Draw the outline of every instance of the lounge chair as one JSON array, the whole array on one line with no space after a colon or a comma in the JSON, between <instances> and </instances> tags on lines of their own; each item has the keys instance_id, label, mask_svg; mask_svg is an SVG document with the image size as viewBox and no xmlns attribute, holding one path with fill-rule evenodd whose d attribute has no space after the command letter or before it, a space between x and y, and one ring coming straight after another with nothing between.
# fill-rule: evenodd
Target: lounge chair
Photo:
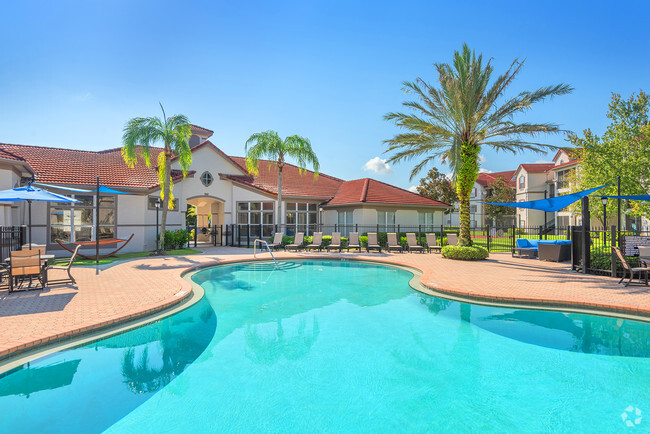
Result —
<instances>
[{"instance_id":1,"label":"lounge chair","mask_svg":"<svg viewBox=\"0 0 650 434\"><path fill-rule=\"evenodd\" d=\"M438 246L435 233L427 233L426 235L426 239L427 249L430 254L432 250L438 253L441 253L442 246Z\"/></svg>"},{"instance_id":2,"label":"lounge chair","mask_svg":"<svg viewBox=\"0 0 650 434\"><path fill-rule=\"evenodd\" d=\"M38 280L41 285L41 290L45 286L44 275L44 269L40 256L40 249L26 249L24 250L10 252L11 263L9 269L9 292L12 292L16 283L20 278L20 287L25 280L25 279L29 278L29 283L30 289L34 278Z\"/></svg>"},{"instance_id":3,"label":"lounge chair","mask_svg":"<svg viewBox=\"0 0 650 434\"><path fill-rule=\"evenodd\" d=\"M388 244L387 248L389 252L393 250L396 250L402 253L403 252L403 248L399 242L397 240L397 234L395 233L387 233L387 244Z\"/></svg>"},{"instance_id":4,"label":"lounge chair","mask_svg":"<svg viewBox=\"0 0 650 434\"><path fill-rule=\"evenodd\" d=\"M281 232L276 232L274 235L273 242L269 244L268 245L269 249L273 249L276 250L281 247L282 247L283 233Z\"/></svg>"},{"instance_id":5,"label":"lounge chair","mask_svg":"<svg viewBox=\"0 0 650 434\"><path fill-rule=\"evenodd\" d=\"M70 270L79 250L83 246L77 245L72 256L67 264L53 265L47 267L47 271L54 270L62 270L66 271L68 275L68 279L64 279L50 280L48 276L47 284L56 284L69 283L76 284L76 280L74 278L71 274Z\"/></svg>"},{"instance_id":6,"label":"lounge chair","mask_svg":"<svg viewBox=\"0 0 650 434\"><path fill-rule=\"evenodd\" d=\"M527 258L535 258L538 256L539 246L539 240L535 239L524 239L520 238L515 240L516 244L512 251L512 257Z\"/></svg>"},{"instance_id":7,"label":"lounge chair","mask_svg":"<svg viewBox=\"0 0 650 434\"><path fill-rule=\"evenodd\" d=\"M447 244L452 246L456 246L458 243L458 235L454 233L451 233L447 234Z\"/></svg>"},{"instance_id":8,"label":"lounge chair","mask_svg":"<svg viewBox=\"0 0 650 434\"><path fill-rule=\"evenodd\" d=\"M370 232L372 233L367 233L367 240L368 238L366 249L368 253L372 250L378 250L379 253L381 253L381 247L378 242L378 240L377 233L374 233Z\"/></svg>"},{"instance_id":9,"label":"lounge chair","mask_svg":"<svg viewBox=\"0 0 650 434\"><path fill-rule=\"evenodd\" d=\"M350 232L349 235L347 246L347 250L349 253L350 248L355 249L361 252L361 245L359 241L359 236L358 232Z\"/></svg>"},{"instance_id":10,"label":"lounge chair","mask_svg":"<svg viewBox=\"0 0 650 434\"><path fill-rule=\"evenodd\" d=\"M305 250L312 250L316 249L320 252L322 248L322 232L314 232L312 242L306 246L305 245Z\"/></svg>"},{"instance_id":11,"label":"lounge chair","mask_svg":"<svg viewBox=\"0 0 650 434\"><path fill-rule=\"evenodd\" d=\"M629 274L629 280L623 285L626 287L631 283L635 275L639 275L639 279L641 282L641 276L645 276L644 283L648 286L648 273L650 270L646 267L639 267L635 268L631 267L624 256L619 248L612 246L611 248L615 253L622 265L624 270L623 276L621 278L618 283L622 283L626 276L626 274Z\"/></svg>"},{"instance_id":12,"label":"lounge chair","mask_svg":"<svg viewBox=\"0 0 650 434\"><path fill-rule=\"evenodd\" d=\"M408 251L410 253L414 251L418 251L422 253L424 252L424 248L418 244L415 235L415 233L407 233L406 235Z\"/></svg>"},{"instance_id":13,"label":"lounge chair","mask_svg":"<svg viewBox=\"0 0 650 434\"><path fill-rule=\"evenodd\" d=\"M304 233L302 232L297 232L294 238L294 242L285 246L285 250L295 249L297 251L302 247L304 239Z\"/></svg>"},{"instance_id":14,"label":"lounge chair","mask_svg":"<svg viewBox=\"0 0 650 434\"><path fill-rule=\"evenodd\" d=\"M326 250L329 252L330 249L338 249L339 252L341 252L342 248L341 240L341 236L340 232L333 232L332 234L332 238L330 244L326 246Z\"/></svg>"}]
</instances>

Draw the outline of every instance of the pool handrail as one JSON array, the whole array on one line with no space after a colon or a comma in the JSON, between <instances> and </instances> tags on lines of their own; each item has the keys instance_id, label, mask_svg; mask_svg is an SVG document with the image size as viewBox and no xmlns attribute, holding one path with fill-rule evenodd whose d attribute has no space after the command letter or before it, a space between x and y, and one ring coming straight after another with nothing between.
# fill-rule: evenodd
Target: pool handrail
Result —
<instances>
[{"instance_id":1,"label":"pool handrail","mask_svg":"<svg viewBox=\"0 0 650 434\"><path fill-rule=\"evenodd\" d=\"M276 265L277 267L278 263L273 254L269 246L267 241L259 239L255 239L254 242L254 258L256 258L256 248L258 241L266 247Z\"/></svg>"}]
</instances>

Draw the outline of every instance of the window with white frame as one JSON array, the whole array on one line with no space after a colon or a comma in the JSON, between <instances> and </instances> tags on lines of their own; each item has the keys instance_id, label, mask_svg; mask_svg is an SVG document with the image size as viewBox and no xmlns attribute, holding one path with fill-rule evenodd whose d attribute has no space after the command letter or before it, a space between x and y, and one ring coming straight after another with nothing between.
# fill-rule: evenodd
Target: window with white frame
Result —
<instances>
[{"instance_id":1,"label":"window with white frame","mask_svg":"<svg viewBox=\"0 0 650 434\"><path fill-rule=\"evenodd\" d=\"M354 231L353 214L353 210L348 210L346 211L338 211L338 231L344 236L348 236L349 232Z\"/></svg>"},{"instance_id":2,"label":"window with white frame","mask_svg":"<svg viewBox=\"0 0 650 434\"><path fill-rule=\"evenodd\" d=\"M520 175L519 180L519 189L524 189L525 187L525 177L524 175Z\"/></svg>"},{"instance_id":3,"label":"window with white frame","mask_svg":"<svg viewBox=\"0 0 650 434\"><path fill-rule=\"evenodd\" d=\"M80 202L68 205L64 204L57 204L49 207L50 242L54 243L57 239L66 243L95 240L96 195L77 195L70 195ZM99 239L115 238L115 227L116 203L115 196L107 195L100 195L99 202Z\"/></svg>"},{"instance_id":4,"label":"window with white frame","mask_svg":"<svg viewBox=\"0 0 650 434\"><path fill-rule=\"evenodd\" d=\"M240 227L240 233L247 234L250 230L250 236L262 236L266 237L271 236L274 226L274 202L259 202L237 202L237 222Z\"/></svg>"},{"instance_id":5,"label":"window with white frame","mask_svg":"<svg viewBox=\"0 0 650 434\"><path fill-rule=\"evenodd\" d=\"M318 204L314 203L290 202L286 202L286 217L285 221L287 230L294 233L298 232L302 232L309 236L316 228L318 208Z\"/></svg>"},{"instance_id":6,"label":"window with white frame","mask_svg":"<svg viewBox=\"0 0 650 434\"><path fill-rule=\"evenodd\" d=\"M418 212L418 225L423 226L433 226L434 222L434 213L432 212Z\"/></svg>"},{"instance_id":7,"label":"window with white frame","mask_svg":"<svg viewBox=\"0 0 650 434\"><path fill-rule=\"evenodd\" d=\"M379 226L380 231L394 230L395 222L395 211L377 211L377 223Z\"/></svg>"}]
</instances>

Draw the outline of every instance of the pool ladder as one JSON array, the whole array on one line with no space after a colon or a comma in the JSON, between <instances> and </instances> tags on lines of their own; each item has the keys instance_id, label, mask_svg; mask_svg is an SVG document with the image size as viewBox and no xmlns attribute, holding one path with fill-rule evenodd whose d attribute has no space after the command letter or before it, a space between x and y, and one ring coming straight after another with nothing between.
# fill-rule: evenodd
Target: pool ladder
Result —
<instances>
[{"instance_id":1,"label":"pool ladder","mask_svg":"<svg viewBox=\"0 0 650 434\"><path fill-rule=\"evenodd\" d=\"M256 258L256 247L258 242L265 246L266 246L266 248L271 255L272 258L275 263L275 264L277 267L278 263L273 254L269 246L267 241L259 239L255 239L254 244L254 258Z\"/></svg>"}]
</instances>

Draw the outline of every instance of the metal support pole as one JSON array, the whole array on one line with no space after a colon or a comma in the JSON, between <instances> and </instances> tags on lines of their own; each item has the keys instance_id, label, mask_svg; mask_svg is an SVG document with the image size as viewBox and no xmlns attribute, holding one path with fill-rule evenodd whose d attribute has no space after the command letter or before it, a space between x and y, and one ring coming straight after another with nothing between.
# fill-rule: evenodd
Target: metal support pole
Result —
<instances>
[{"instance_id":1,"label":"metal support pole","mask_svg":"<svg viewBox=\"0 0 650 434\"><path fill-rule=\"evenodd\" d=\"M619 197L617 200L617 245L620 245L620 240L621 220L621 200ZM621 194L621 179L620 174L617 178L617 195L620 196Z\"/></svg>"},{"instance_id":2,"label":"metal support pole","mask_svg":"<svg viewBox=\"0 0 650 434\"><path fill-rule=\"evenodd\" d=\"M582 255L582 273L586 274L588 269L590 266L590 247L590 220L589 201L589 197L582 197L582 237L581 241Z\"/></svg>"},{"instance_id":3,"label":"metal support pole","mask_svg":"<svg viewBox=\"0 0 650 434\"><path fill-rule=\"evenodd\" d=\"M96 198L95 221L95 235L96 241L95 239L96 249L96 266L99 262L99 206L100 198L99 194L100 186L100 179L98 175L96 182Z\"/></svg>"},{"instance_id":4,"label":"metal support pole","mask_svg":"<svg viewBox=\"0 0 650 434\"><path fill-rule=\"evenodd\" d=\"M613 277L617 277L617 270L616 255L613 249L609 249L611 250L611 276ZM616 247L616 237L617 229L615 225L612 225L610 230L611 232L611 241L612 247Z\"/></svg>"}]
</instances>

